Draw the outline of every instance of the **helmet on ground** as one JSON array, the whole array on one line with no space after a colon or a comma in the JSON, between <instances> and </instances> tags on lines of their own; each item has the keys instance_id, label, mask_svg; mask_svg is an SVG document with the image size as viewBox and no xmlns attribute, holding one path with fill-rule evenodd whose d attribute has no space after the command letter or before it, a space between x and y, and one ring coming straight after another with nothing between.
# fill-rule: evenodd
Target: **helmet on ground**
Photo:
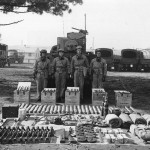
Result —
<instances>
[{"instance_id":1,"label":"helmet on ground","mask_svg":"<svg viewBox=\"0 0 150 150\"><path fill-rule=\"evenodd\" d=\"M43 49L39 52L42 53L47 53L47 50Z\"/></svg>"},{"instance_id":2,"label":"helmet on ground","mask_svg":"<svg viewBox=\"0 0 150 150\"><path fill-rule=\"evenodd\" d=\"M82 49L82 45L81 47L80 45L75 48L77 49Z\"/></svg>"},{"instance_id":3,"label":"helmet on ground","mask_svg":"<svg viewBox=\"0 0 150 150\"><path fill-rule=\"evenodd\" d=\"M58 52L65 52L64 49L58 49Z\"/></svg>"}]
</instances>

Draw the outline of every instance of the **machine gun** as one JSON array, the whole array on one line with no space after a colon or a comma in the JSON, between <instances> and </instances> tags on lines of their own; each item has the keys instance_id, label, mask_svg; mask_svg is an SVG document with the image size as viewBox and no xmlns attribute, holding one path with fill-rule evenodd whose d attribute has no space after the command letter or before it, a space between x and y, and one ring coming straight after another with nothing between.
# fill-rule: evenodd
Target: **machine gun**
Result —
<instances>
[{"instance_id":1,"label":"machine gun","mask_svg":"<svg viewBox=\"0 0 150 150\"><path fill-rule=\"evenodd\" d=\"M82 34L88 35L88 31L87 30L79 29L72 27L72 29L80 31L78 32L80 33L84 33Z\"/></svg>"}]
</instances>

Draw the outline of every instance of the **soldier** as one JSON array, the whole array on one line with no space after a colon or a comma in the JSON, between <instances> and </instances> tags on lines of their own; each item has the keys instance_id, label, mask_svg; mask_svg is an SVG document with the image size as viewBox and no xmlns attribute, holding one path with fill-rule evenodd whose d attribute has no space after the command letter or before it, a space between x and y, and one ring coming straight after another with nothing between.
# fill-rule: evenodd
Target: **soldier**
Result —
<instances>
[{"instance_id":1,"label":"soldier","mask_svg":"<svg viewBox=\"0 0 150 150\"><path fill-rule=\"evenodd\" d=\"M58 55L60 55L53 60L52 69L52 73L54 74L55 72L55 77L56 93L56 101L57 101L60 102L58 101L64 102L65 95L66 81L67 78L70 74L70 67L69 60L65 57L64 56L64 51L63 49L59 49L58 51Z\"/></svg>"},{"instance_id":2,"label":"soldier","mask_svg":"<svg viewBox=\"0 0 150 150\"><path fill-rule=\"evenodd\" d=\"M106 76L107 72L107 66L106 62L102 57L101 59L101 54L100 50L97 50L96 53L96 58L92 59L91 63L90 64L90 74L92 77L92 81L93 79L92 83L92 87L95 88L102 88L103 86L102 82L105 81Z\"/></svg>"},{"instance_id":3,"label":"soldier","mask_svg":"<svg viewBox=\"0 0 150 150\"><path fill-rule=\"evenodd\" d=\"M36 78L37 86L37 96L38 94L37 100L40 101L41 101L41 91L45 88L47 88L48 78L50 74L49 75L50 66L50 62L48 58L47 60L47 51L43 49L43 50L40 51L40 58L37 59L34 66L34 70L33 75L35 80Z\"/></svg>"},{"instance_id":4,"label":"soldier","mask_svg":"<svg viewBox=\"0 0 150 150\"><path fill-rule=\"evenodd\" d=\"M82 51L82 47L81 46L77 46L76 49L77 49L77 53L76 55L72 57L71 66L71 73L73 77L74 75L74 87L79 87L80 91L80 99L82 102L83 98L83 92L84 80L85 76L86 78L87 72L89 65L88 61L85 55L83 55L81 49Z\"/></svg>"}]
</instances>

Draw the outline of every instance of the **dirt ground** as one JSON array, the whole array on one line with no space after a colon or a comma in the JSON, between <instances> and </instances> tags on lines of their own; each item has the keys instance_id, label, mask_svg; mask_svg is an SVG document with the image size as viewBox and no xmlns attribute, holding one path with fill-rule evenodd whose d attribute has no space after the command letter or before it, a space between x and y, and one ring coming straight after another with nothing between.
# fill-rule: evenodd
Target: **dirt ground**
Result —
<instances>
[{"instance_id":1,"label":"dirt ground","mask_svg":"<svg viewBox=\"0 0 150 150\"><path fill-rule=\"evenodd\" d=\"M130 91L133 95L133 101L132 106L137 109L145 111L150 113L150 73L146 73L116 72L108 72L107 80L104 84L104 89L108 92L108 96L109 104L115 104L115 95L114 90L126 90ZM9 68L7 66L4 68L0 68L0 103L13 103L13 92L17 87L18 82L21 81L27 81L32 82L31 91L31 102L36 102L36 84L34 80L32 78L32 70L33 64L25 64L17 65L19 64L14 64Z\"/></svg>"}]
</instances>

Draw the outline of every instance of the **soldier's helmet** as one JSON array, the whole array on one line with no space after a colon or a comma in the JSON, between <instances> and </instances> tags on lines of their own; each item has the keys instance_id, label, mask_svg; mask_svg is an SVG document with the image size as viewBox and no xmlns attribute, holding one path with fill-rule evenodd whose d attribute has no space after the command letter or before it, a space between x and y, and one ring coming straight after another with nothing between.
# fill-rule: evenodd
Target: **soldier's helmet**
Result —
<instances>
[{"instance_id":1,"label":"soldier's helmet","mask_svg":"<svg viewBox=\"0 0 150 150\"><path fill-rule=\"evenodd\" d=\"M79 49L82 49L82 45L81 47L80 45L76 47L77 51Z\"/></svg>"},{"instance_id":2,"label":"soldier's helmet","mask_svg":"<svg viewBox=\"0 0 150 150\"><path fill-rule=\"evenodd\" d=\"M47 50L43 49L39 52L42 53L47 53Z\"/></svg>"},{"instance_id":3,"label":"soldier's helmet","mask_svg":"<svg viewBox=\"0 0 150 150\"><path fill-rule=\"evenodd\" d=\"M61 52L65 52L64 49L58 49L58 53Z\"/></svg>"},{"instance_id":4,"label":"soldier's helmet","mask_svg":"<svg viewBox=\"0 0 150 150\"><path fill-rule=\"evenodd\" d=\"M95 50L95 54L97 54L97 52L100 52L101 54L101 52L100 48L99 48Z\"/></svg>"}]
</instances>

